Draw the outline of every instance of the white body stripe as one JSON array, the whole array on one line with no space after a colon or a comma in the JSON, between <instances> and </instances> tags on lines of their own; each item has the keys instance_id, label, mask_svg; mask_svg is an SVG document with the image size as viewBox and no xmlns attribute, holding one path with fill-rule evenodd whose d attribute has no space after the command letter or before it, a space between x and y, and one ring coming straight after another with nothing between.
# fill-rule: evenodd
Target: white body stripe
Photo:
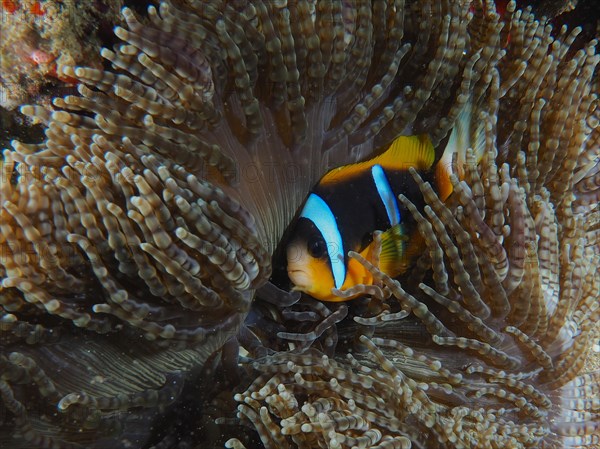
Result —
<instances>
[{"instance_id":1,"label":"white body stripe","mask_svg":"<svg viewBox=\"0 0 600 449\"><path fill-rule=\"evenodd\" d=\"M345 280L346 272L344 261L344 250L341 235L339 231L335 217L331 210L324 200L312 192L308 198L302 211L300 216L311 220L322 235L325 242L332 269L335 286L338 290L342 286Z\"/></svg>"},{"instance_id":2,"label":"white body stripe","mask_svg":"<svg viewBox=\"0 0 600 449\"><path fill-rule=\"evenodd\" d=\"M380 197L384 205L390 223L392 227L400 223L400 213L397 201L383 168L379 165L374 165L371 170L374 182Z\"/></svg>"}]
</instances>

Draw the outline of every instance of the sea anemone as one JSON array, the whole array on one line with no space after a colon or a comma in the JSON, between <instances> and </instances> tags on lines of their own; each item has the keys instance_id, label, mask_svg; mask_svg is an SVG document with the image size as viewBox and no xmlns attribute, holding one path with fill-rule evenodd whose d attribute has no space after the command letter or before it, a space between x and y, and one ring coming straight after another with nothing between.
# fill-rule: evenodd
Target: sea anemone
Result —
<instances>
[{"instance_id":1,"label":"sea anemone","mask_svg":"<svg viewBox=\"0 0 600 449\"><path fill-rule=\"evenodd\" d=\"M509 3L501 18L490 1L214 1L163 1L143 18L124 8L125 26L114 31L123 44L101 52L112 68L61 67L60 74L79 80L79 94L55 99L53 109L24 105L21 112L46 125L46 139L40 144L15 143L4 154L0 192L2 371L0 382L3 441L14 447L178 447L207 446L204 436L181 434L184 401L208 410L206 387L223 366L237 385L238 417L220 407L217 422L225 429L242 425L227 447L427 448L588 447L598 443L598 372L580 375L585 358L597 337L599 224L598 151L600 140L596 41L574 44L580 29L553 31L551 26ZM477 120L485 123L485 157L479 165L471 155L453 162L454 195L445 203L413 172L427 205L422 211L401 196L419 225L426 249L407 276L393 280L352 252L378 280L374 286L358 286L364 298L331 307L270 282L279 243L309 189L329 168L369 157L401 134L427 133L435 145L442 143L468 101ZM158 418L176 415L178 423L170 433Z\"/></svg>"}]
</instances>

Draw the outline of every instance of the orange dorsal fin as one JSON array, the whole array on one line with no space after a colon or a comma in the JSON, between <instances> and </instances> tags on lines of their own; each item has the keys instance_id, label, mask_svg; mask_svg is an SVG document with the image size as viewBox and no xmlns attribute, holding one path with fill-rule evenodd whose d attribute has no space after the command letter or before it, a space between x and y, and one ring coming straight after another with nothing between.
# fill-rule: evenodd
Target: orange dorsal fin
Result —
<instances>
[{"instance_id":1,"label":"orange dorsal fin","mask_svg":"<svg viewBox=\"0 0 600 449\"><path fill-rule=\"evenodd\" d=\"M401 136L395 139L388 149L384 153L369 160L353 164L342 166L332 170L321 179L320 184L325 185L341 182L358 175L369 169L375 165L381 165L384 169L393 170L408 170L409 167L413 167L418 170L425 170L430 168L435 158L435 150L428 136L424 135L416 136Z\"/></svg>"}]
</instances>

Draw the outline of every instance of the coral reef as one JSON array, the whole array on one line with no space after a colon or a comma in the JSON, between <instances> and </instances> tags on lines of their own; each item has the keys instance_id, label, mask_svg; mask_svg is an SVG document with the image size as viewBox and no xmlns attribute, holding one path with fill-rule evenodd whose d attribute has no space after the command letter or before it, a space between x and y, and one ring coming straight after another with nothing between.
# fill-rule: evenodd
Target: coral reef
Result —
<instances>
[{"instance_id":1,"label":"coral reef","mask_svg":"<svg viewBox=\"0 0 600 449\"><path fill-rule=\"evenodd\" d=\"M0 6L0 55L0 107L11 110L24 103L35 101L39 104L41 95L48 97L56 95L56 89L44 89L51 84L74 83L75 79L64 76L56 71L58 65L74 65L83 64L101 67L101 59L98 53L100 45L99 35L106 32L119 17L123 1L98 2L94 0L68 1L6 0Z\"/></svg>"},{"instance_id":2,"label":"coral reef","mask_svg":"<svg viewBox=\"0 0 600 449\"><path fill-rule=\"evenodd\" d=\"M221 447L229 435L228 447L430 448L445 447L593 447L598 431L598 372L579 374L597 332L599 280L594 275L599 253L598 106L597 41L574 45L579 29L556 31L510 2L501 18L490 1L385 1L377 2L195 1L162 2L141 19L130 9L122 10L126 25L114 31L123 44L100 52L112 68L59 66L56 73L78 81L78 94L54 99L53 107L23 106L22 112L45 126L45 140L39 144L16 143L3 153L0 209L1 443L15 447ZM478 167L471 156L454 162L455 192L445 205L417 176L427 207L421 211L401 197L416 219L428 248L407 277L392 280L364 260L379 284L364 287L365 299L329 306L271 285L272 256L308 190L329 168L373 155L400 134L428 133L441 146L467 100L486 127L486 157ZM188 434L181 428L188 402L197 402L203 424L213 415L224 430L202 429ZM225 389L194 395L227 371ZM233 417L231 385L237 383L238 418ZM160 426L166 416L176 421L171 430Z\"/></svg>"}]
</instances>

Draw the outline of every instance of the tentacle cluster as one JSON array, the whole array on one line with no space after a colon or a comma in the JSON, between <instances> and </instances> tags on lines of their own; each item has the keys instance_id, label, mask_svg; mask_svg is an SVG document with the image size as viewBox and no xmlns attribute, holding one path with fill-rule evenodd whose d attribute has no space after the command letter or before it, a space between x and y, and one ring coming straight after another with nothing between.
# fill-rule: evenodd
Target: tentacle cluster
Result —
<instances>
[{"instance_id":1,"label":"tentacle cluster","mask_svg":"<svg viewBox=\"0 0 600 449\"><path fill-rule=\"evenodd\" d=\"M245 346L259 377L239 396L241 421L256 427L265 446L402 448L430 444L464 447L585 445L598 412L592 385L599 376L576 377L596 331L598 285L593 270L598 250L598 93L596 41L574 51L575 30L553 37L545 24L509 5L505 19L495 14L492 2L432 1L161 1L142 18L125 8L123 26L114 30L121 43L101 53L111 68L61 67L61 74L79 81L78 94L55 99L53 107L23 106L23 113L47 126L43 143L17 143L3 153L0 184L0 344L4 352L0 360L0 427L14 447L114 447L114 442L141 447L156 443L152 424L165 406L177 401L208 359L236 362L234 334ZM335 310L264 287L258 296L271 298L250 308L255 291L269 279L273 251L309 189L327 169L375 154L399 134L428 133L436 144L442 142L468 100L475 104L476 119L486 123L486 157L478 167L472 154L456 162L455 194L446 206L421 182L428 208L414 213L428 248L412 272L413 283L388 279L372 266L378 285L364 290L363 308L341 306ZM258 334L252 323L271 322L275 335ZM412 348L397 336L408 333L425 341ZM380 416L381 399L394 406ZM458 353L467 360L468 367L456 363ZM301 353L277 352L292 346ZM356 357L344 358L349 345Z\"/></svg>"}]
</instances>

